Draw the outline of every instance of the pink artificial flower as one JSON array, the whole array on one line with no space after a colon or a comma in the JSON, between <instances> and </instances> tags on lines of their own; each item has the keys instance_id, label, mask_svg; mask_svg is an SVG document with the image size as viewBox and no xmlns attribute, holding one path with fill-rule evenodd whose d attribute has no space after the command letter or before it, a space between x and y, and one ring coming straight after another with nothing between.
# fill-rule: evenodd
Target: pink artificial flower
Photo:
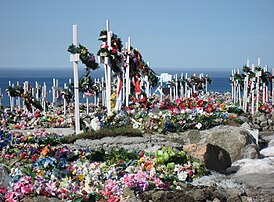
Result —
<instances>
[{"instance_id":1,"label":"pink artificial flower","mask_svg":"<svg viewBox=\"0 0 274 202\"><path fill-rule=\"evenodd\" d=\"M20 181L16 183L15 183L13 187L13 190L17 192L19 192L21 188L23 185L24 184Z\"/></svg>"},{"instance_id":2,"label":"pink artificial flower","mask_svg":"<svg viewBox=\"0 0 274 202\"><path fill-rule=\"evenodd\" d=\"M179 98L177 98L175 102L179 105L181 103L181 99Z\"/></svg>"},{"instance_id":3,"label":"pink artificial flower","mask_svg":"<svg viewBox=\"0 0 274 202\"><path fill-rule=\"evenodd\" d=\"M110 202L120 202L120 197L115 195L111 195L107 201Z\"/></svg>"},{"instance_id":4,"label":"pink artificial flower","mask_svg":"<svg viewBox=\"0 0 274 202\"><path fill-rule=\"evenodd\" d=\"M25 195L26 194L28 194L32 192L33 188L31 184L28 184L28 185L21 187L21 193Z\"/></svg>"},{"instance_id":5,"label":"pink artificial flower","mask_svg":"<svg viewBox=\"0 0 274 202\"><path fill-rule=\"evenodd\" d=\"M18 202L19 200L18 201L19 197L18 199L19 194L15 192L8 192L6 196L5 195L6 200L4 201L9 202Z\"/></svg>"},{"instance_id":6,"label":"pink artificial flower","mask_svg":"<svg viewBox=\"0 0 274 202\"><path fill-rule=\"evenodd\" d=\"M127 187L131 188L135 187L135 184L136 182L134 178L134 174L127 174L129 175L125 175L123 179L124 183Z\"/></svg>"},{"instance_id":7,"label":"pink artificial flower","mask_svg":"<svg viewBox=\"0 0 274 202\"><path fill-rule=\"evenodd\" d=\"M5 188L0 188L0 192L1 194L5 194L7 191L7 189Z\"/></svg>"}]
</instances>

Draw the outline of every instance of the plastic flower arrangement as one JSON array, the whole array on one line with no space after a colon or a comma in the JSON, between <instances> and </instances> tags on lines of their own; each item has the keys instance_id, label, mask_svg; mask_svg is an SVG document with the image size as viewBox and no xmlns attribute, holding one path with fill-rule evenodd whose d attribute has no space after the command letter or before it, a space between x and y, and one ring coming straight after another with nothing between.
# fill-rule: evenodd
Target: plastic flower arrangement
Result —
<instances>
[{"instance_id":1,"label":"plastic flower arrangement","mask_svg":"<svg viewBox=\"0 0 274 202\"><path fill-rule=\"evenodd\" d=\"M66 147L54 148L47 144L34 143L27 144L28 140L34 140L36 136L31 137L31 133L27 136L16 134L16 136L9 145L3 146L1 154L2 157L13 150L16 151L15 158L19 158L14 165L9 164L14 167L8 170L11 178L11 186L6 189L1 189L1 197L8 201L20 201L27 197L31 197L39 195L56 198L68 201L100 200L115 201L123 201L125 196L123 194L124 189L127 188L140 192L152 189L168 190L177 187L177 182L182 181L182 182L189 181L203 173L203 167L186 157L183 151L176 151L171 148L163 148L155 153L146 153L143 151L127 151L122 149L106 151L102 150L93 150L89 148L74 150L70 150ZM46 137L46 134L41 135ZM10 157L5 159L10 160Z\"/></svg>"},{"instance_id":2,"label":"plastic flower arrangement","mask_svg":"<svg viewBox=\"0 0 274 202\"><path fill-rule=\"evenodd\" d=\"M32 111L32 106L36 108L37 109L43 110L42 106L39 101L34 98L31 93L30 89L25 92L24 91L23 87L19 85L14 86L16 87L9 86L6 90L7 93L12 97L21 97L25 104L26 108L30 111Z\"/></svg>"},{"instance_id":3,"label":"plastic flower arrangement","mask_svg":"<svg viewBox=\"0 0 274 202\"><path fill-rule=\"evenodd\" d=\"M272 104L271 103L267 103L263 104L264 103L259 103L259 110L258 108L259 112L266 113L271 113L272 111Z\"/></svg>"},{"instance_id":4,"label":"plastic flower arrangement","mask_svg":"<svg viewBox=\"0 0 274 202\"><path fill-rule=\"evenodd\" d=\"M97 62L96 63L94 54L90 53L87 48L79 44L79 47L74 46L73 44L69 46L68 51L69 52L73 54L80 54L80 59L83 64L85 64L87 70L91 70L89 69L95 70L99 68L99 66Z\"/></svg>"},{"instance_id":5,"label":"plastic flower arrangement","mask_svg":"<svg viewBox=\"0 0 274 202\"><path fill-rule=\"evenodd\" d=\"M153 101L153 107L142 108L138 102L134 105L133 105L131 110L128 110L128 112L131 117L133 127L149 133L160 132L158 133L173 132L180 132L185 131L189 129L197 129L199 130L208 129L221 124L225 123L226 120L230 118L228 114L233 106L236 109L239 109L228 103L225 104L226 100L217 100L221 98L213 97L206 97L206 94L204 98L200 97L201 98L196 97L180 99L173 101L166 99L161 102L157 101ZM133 114L130 112L134 110Z\"/></svg>"},{"instance_id":6,"label":"plastic flower arrangement","mask_svg":"<svg viewBox=\"0 0 274 202\"><path fill-rule=\"evenodd\" d=\"M110 47L107 43L108 39L107 31L106 30L102 30L100 33L99 38L98 40L102 41L102 43L98 52L97 53L98 56L102 57L101 61L102 60L103 61L105 57L109 57L110 61L110 66L111 64L112 69L115 73L119 73L121 70L121 66L123 59L123 57L121 53L123 45L121 40L116 34L112 33L111 38L111 45Z\"/></svg>"}]
</instances>

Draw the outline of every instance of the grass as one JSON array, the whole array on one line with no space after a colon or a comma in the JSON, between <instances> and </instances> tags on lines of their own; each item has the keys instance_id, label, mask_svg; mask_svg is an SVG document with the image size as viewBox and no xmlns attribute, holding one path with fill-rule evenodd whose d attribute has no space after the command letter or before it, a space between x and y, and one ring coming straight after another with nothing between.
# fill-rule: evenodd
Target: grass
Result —
<instances>
[{"instance_id":1,"label":"grass","mask_svg":"<svg viewBox=\"0 0 274 202\"><path fill-rule=\"evenodd\" d=\"M78 139L100 139L104 137L112 137L123 136L134 137L139 136L139 137L143 136L140 130L132 128L131 126L123 126L123 127L116 128L118 127L105 127L97 131L89 131L75 135L71 135L63 138L61 141L62 143L66 143L68 144L73 143Z\"/></svg>"}]
</instances>

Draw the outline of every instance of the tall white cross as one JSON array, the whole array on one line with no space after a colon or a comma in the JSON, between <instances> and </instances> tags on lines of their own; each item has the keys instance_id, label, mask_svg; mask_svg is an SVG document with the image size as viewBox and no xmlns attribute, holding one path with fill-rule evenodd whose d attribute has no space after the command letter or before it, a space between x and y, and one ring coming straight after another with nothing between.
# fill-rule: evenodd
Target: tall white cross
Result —
<instances>
[{"instance_id":1,"label":"tall white cross","mask_svg":"<svg viewBox=\"0 0 274 202\"><path fill-rule=\"evenodd\" d=\"M71 55L70 56L70 61L73 62L74 72L74 89L75 107L75 130L76 134L79 134L80 132L80 120L79 103L79 87L78 70L78 63L80 59L80 55L78 54L73 54ZM77 47L78 45L78 36L77 25L73 25L73 45Z\"/></svg>"}]
</instances>

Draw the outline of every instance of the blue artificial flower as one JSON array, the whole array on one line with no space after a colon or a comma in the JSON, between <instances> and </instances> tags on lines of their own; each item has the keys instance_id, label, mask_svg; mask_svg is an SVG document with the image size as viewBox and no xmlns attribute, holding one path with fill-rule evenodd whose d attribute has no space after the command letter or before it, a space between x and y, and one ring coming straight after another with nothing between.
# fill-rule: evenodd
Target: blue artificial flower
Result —
<instances>
[{"instance_id":1,"label":"blue artificial flower","mask_svg":"<svg viewBox=\"0 0 274 202\"><path fill-rule=\"evenodd\" d=\"M67 160L65 158L61 158L57 165L58 168L66 168L68 165Z\"/></svg>"},{"instance_id":2,"label":"blue artificial flower","mask_svg":"<svg viewBox=\"0 0 274 202\"><path fill-rule=\"evenodd\" d=\"M167 119L164 124L164 127L166 131L171 132L175 130L175 127L174 126L169 119Z\"/></svg>"}]
</instances>

